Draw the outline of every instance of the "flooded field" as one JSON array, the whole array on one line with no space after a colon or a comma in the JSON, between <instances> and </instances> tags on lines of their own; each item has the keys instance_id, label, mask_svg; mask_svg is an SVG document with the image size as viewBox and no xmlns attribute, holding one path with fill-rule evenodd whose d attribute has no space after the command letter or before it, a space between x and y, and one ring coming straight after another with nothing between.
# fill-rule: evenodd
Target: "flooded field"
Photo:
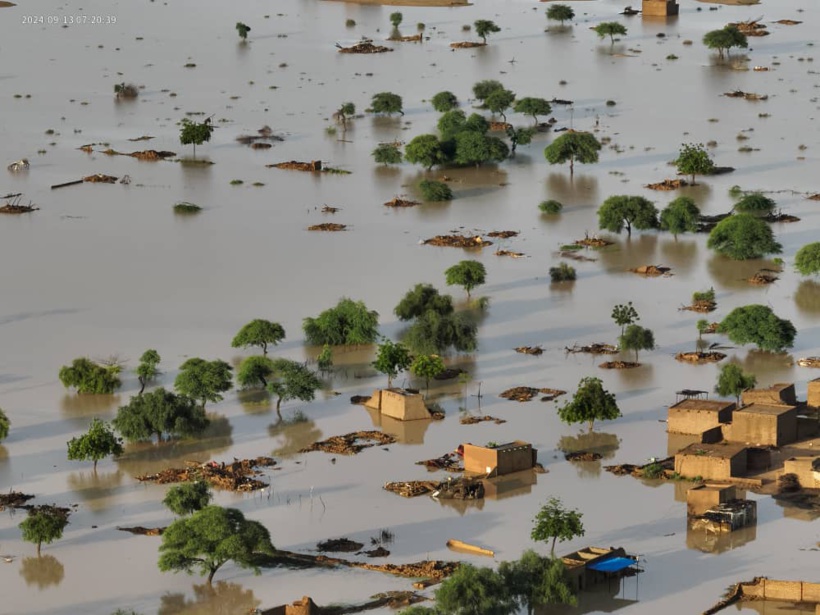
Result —
<instances>
[{"instance_id":1,"label":"flooded field","mask_svg":"<svg viewBox=\"0 0 820 615\"><path fill-rule=\"evenodd\" d=\"M551 495L582 511L586 536L560 545L561 553L587 546L621 546L640 557L645 574L581 599L568 613L687 614L705 611L732 583L754 577L815 580L818 534L813 515L758 496L758 526L719 543L687 532L684 483L645 481L605 473L601 466L666 456L665 412L681 388L713 390L720 364L690 365L673 360L678 352L695 350L697 313L679 310L695 292L715 288L719 319L738 306L760 302L795 324L798 334L790 355L768 355L743 347L724 351L763 385L794 381L799 400L818 371L793 365L794 358L820 355L820 281L794 272L794 252L819 236L820 202L806 197L819 192L818 74L814 63L820 14L813 0L726 4L682 0L677 19L620 16L626 0L571 2L577 18L563 29L544 19L545 2L505 0L454 7L390 6L309 0L198 2L187 0L71 3L44 0L0 8L0 163L29 159L28 172L2 172L0 194L18 194L40 210L0 217L0 401L13 426L0 447L0 489L36 494L37 502L76 507L62 539L44 547L40 560L17 528L25 513L0 513L0 552L14 557L0 566L0 613L110 613L120 607L143 613L245 613L310 596L319 604L363 602L379 591L410 588L410 580L362 570L263 570L260 577L227 563L210 594L199 578L158 572L158 537L130 535L117 526L167 526L174 518L162 504L166 486L140 482L134 477L192 460L217 462L271 455L280 463L262 475L272 488L250 496L217 491L215 503L236 507L268 528L276 548L313 553L317 542L343 536L367 544L384 527L395 534L388 562L459 559L486 566L493 560L448 551L448 538L493 548L496 561L515 559L528 547L533 516ZM254 317L281 322L288 336L271 355L312 362L320 349L304 344L301 322L348 296L379 312L381 334L396 340L405 329L392 310L412 285L429 282L465 306L462 289L445 287L444 270L467 257L483 262L488 282L472 292L491 301L480 323L477 352L446 357L470 377L430 385L447 418L421 426L381 425L399 441L349 457L297 452L314 441L380 425L351 395L368 395L387 381L370 366L374 348L336 349L334 373L313 403L287 402L278 422L274 403L236 390L208 408L213 420L205 438L156 446L129 445L121 458L92 464L66 461L66 442L86 430L93 416L110 421L140 386L133 371L143 350L155 347L162 357L160 384L172 389L178 366L189 356L238 362L252 352L231 349L231 338ZM554 126L500 165L427 171L405 162L392 168L373 163L375 146L435 131L437 116L427 101L442 89L456 94L469 114L474 82L495 78L518 95L571 100L573 105L553 105ZM771 260L730 261L706 248L707 234L600 234L595 210L612 194L641 194L661 208L677 196L691 196L708 216L732 209L731 186L770 192L779 209L801 221L772 225L786 265L775 284L755 287L746 280ZM425 497L404 499L381 489L384 482L438 477L413 463L452 451L459 443L520 440L532 441L547 472L506 484L475 505L453 506ZM554 402L516 403L497 396L514 385L574 390L584 376L598 376L616 396L624 417L596 425L596 434L560 423ZM632 370L601 370L601 357L565 353L566 346L618 341L611 307L631 300L658 344ZM75 357L115 357L127 361L121 389L113 396L78 396L62 386L56 374ZM705 143L716 164L736 169L676 191L655 192L643 186L676 176L672 161L683 143ZM548 165L542 152L562 127L590 131L609 140L595 165ZM747 62L722 62L700 42L707 31L761 16L772 34L750 39ZM615 245L573 262L579 278L568 286L549 284L560 246L594 234L608 235ZM424 239L454 231L517 230L521 235L477 251L420 245ZM420 200L418 180L446 176L456 199L395 210L382 204L400 195ZM179 143L179 120L213 118L213 138L196 149L196 158L215 164L191 164L192 149ZM482 48L450 50L450 42L479 39L461 26L490 18L502 28ZM379 117L364 113L374 93L389 91L404 98L404 116ZM386 43L394 10L403 12L402 35L425 23L424 43ZM265 167L288 160L320 161L351 174L309 173ZM366 35L395 49L390 53L356 56L336 52ZM255 150L235 140L267 126L284 139ZM603 461L569 463L559 449L570 446L604 450ZM121 152L153 149L177 153L166 161L147 161L101 153L109 148ZM590 27L615 19L629 29L619 41L600 40ZM361 114L331 135L332 113L349 100ZM50 187L100 173L131 181ZM669 276L647 277L627 271L649 263L672 268ZM508 422L460 425L464 413L493 415ZM537 205L548 198L565 204L560 216L543 216ZM115 84L138 84L136 99L115 100ZM197 215L176 216L171 207L182 200L203 207ZM344 233L307 232L308 225L345 223ZM722 96L736 90L769 96L758 102ZM513 352L524 344L544 347L540 357ZM236 34L237 20L252 26L246 44ZM527 258L496 257L496 248L522 252ZM396 385L424 385L403 373ZM744 604L742 612L781 612ZM533 119L507 112L515 126Z\"/></svg>"}]
</instances>

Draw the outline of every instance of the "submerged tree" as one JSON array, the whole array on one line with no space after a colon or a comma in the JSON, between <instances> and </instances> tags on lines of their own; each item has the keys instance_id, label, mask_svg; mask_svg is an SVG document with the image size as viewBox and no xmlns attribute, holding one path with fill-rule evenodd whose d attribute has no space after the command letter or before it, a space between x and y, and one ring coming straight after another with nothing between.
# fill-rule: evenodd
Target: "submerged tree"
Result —
<instances>
[{"instance_id":1,"label":"submerged tree","mask_svg":"<svg viewBox=\"0 0 820 615\"><path fill-rule=\"evenodd\" d=\"M529 548L517 561L503 562L499 565L499 573L502 577L508 590L516 601L519 608L525 608L528 615L532 615L536 607L543 607L562 604L576 606L577 602L567 575L566 567L561 559L553 557L542 557Z\"/></svg>"},{"instance_id":2,"label":"submerged tree","mask_svg":"<svg viewBox=\"0 0 820 615\"><path fill-rule=\"evenodd\" d=\"M583 164L590 164L598 161L598 153L601 149L601 145L594 135L588 132L580 132L568 129L545 148L544 153L546 160L551 164L562 164L570 161L571 177L574 173L574 164L576 160Z\"/></svg>"},{"instance_id":3,"label":"submerged tree","mask_svg":"<svg viewBox=\"0 0 820 615\"><path fill-rule=\"evenodd\" d=\"M625 327L634 323L641 319L631 301L626 304L615 304L611 313L611 318L614 320L615 324L621 327L621 336L623 336L625 331Z\"/></svg>"},{"instance_id":4,"label":"submerged tree","mask_svg":"<svg viewBox=\"0 0 820 615\"><path fill-rule=\"evenodd\" d=\"M71 387L76 389L79 394L111 394L122 385L118 376L121 370L120 365L103 365L82 357L73 360L71 366L63 366L59 372L59 378L62 384L67 388Z\"/></svg>"},{"instance_id":5,"label":"submerged tree","mask_svg":"<svg viewBox=\"0 0 820 615\"><path fill-rule=\"evenodd\" d=\"M536 515L531 535L532 540L538 542L548 542L551 538L551 552L554 556L555 541L565 542L584 535L585 531L582 521L583 514L576 510L567 510L559 498L552 497L542 507Z\"/></svg>"},{"instance_id":6,"label":"submerged tree","mask_svg":"<svg viewBox=\"0 0 820 615\"><path fill-rule=\"evenodd\" d=\"M607 198L598 210L599 228L613 232L618 233L625 227L629 236L633 228L640 230L654 229L658 227L658 211L652 202L641 196L618 195Z\"/></svg>"},{"instance_id":7,"label":"submerged tree","mask_svg":"<svg viewBox=\"0 0 820 615\"><path fill-rule=\"evenodd\" d=\"M248 357L242 361L237 372L236 379L238 384L243 388L259 387L266 388L268 383L267 381L273 373L274 369L274 362L267 356L256 356Z\"/></svg>"},{"instance_id":8,"label":"submerged tree","mask_svg":"<svg viewBox=\"0 0 820 615\"><path fill-rule=\"evenodd\" d=\"M8 436L10 425L10 421L4 411L0 407L0 441L4 440Z\"/></svg>"},{"instance_id":9,"label":"submerged tree","mask_svg":"<svg viewBox=\"0 0 820 615\"><path fill-rule=\"evenodd\" d=\"M517 145L527 145L531 143L533 138L536 133L536 129L532 127L515 127L508 125L506 129L506 134L510 141L510 157L514 157L517 149Z\"/></svg>"},{"instance_id":10,"label":"submerged tree","mask_svg":"<svg viewBox=\"0 0 820 615\"><path fill-rule=\"evenodd\" d=\"M442 354L452 346L457 352L473 352L477 346L477 329L475 324L463 314L459 313L442 315L431 310L427 310L419 316L407 331L404 341L414 352L422 354Z\"/></svg>"},{"instance_id":11,"label":"submerged tree","mask_svg":"<svg viewBox=\"0 0 820 615\"><path fill-rule=\"evenodd\" d=\"M513 612L515 603L506 586L502 577L492 569L487 567L475 567L469 564L462 563L451 576L445 579L435 593L437 610L443 615L508 615Z\"/></svg>"},{"instance_id":12,"label":"submerged tree","mask_svg":"<svg viewBox=\"0 0 820 615\"><path fill-rule=\"evenodd\" d=\"M390 143L384 143L379 145L371 152L375 162L383 165L398 164L402 162L402 154L400 148L396 144Z\"/></svg>"},{"instance_id":13,"label":"submerged tree","mask_svg":"<svg viewBox=\"0 0 820 615\"><path fill-rule=\"evenodd\" d=\"M820 242L813 242L803 246L796 252L794 263L795 269L802 275L806 276L816 274L820 271Z\"/></svg>"},{"instance_id":14,"label":"submerged tree","mask_svg":"<svg viewBox=\"0 0 820 615\"><path fill-rule=\"evenodd\" d=\"M388 388L392 388L392 381L400 372L404 371L410 367L412 360L409 350L404 344L393 342L386 338L377 348L377 355L375 360L372 364L375 369L388 377Z\"/></svg>"},{"instance_id":15,"label":"submerged tree","mask_svg":"<svg viewBox=\"0 0 820 615\"><path fill-rule=\"evenodd\" d=\"M276 359L273 363L272 381L267 384L267 390L277 397L276 410L278 415L281 419L280 407L282 402L297 399L303 401L312 401L315 396L315 392L321 388L321 382L314 372L305 365L288 359Z\"/></svg>"},{"instance_id":16,"label":"submerged tree","mask_svg":"<svg viewBox=\"0 0 820 615\"><path fill-rule=\"evenodd\" d=\"M42 543L50 544L54 541L60 539L68 522L68 512L55 506L42 505L30 508L27 517L18 526L22 533L22 539L27 542L31 542L37 544L37 556L40 556Z\"/></svg>"},{"instance_id":17,"label":"submerged tree","mask_svg":"<svg viewBox=\"0 0 820 615\"><path fill-rule=\"evenodd\" d=\"M474 84L472 88L473 94L475 98L483 103L492 92L499 89L504 89L503 85L498 80L482 80Z\"/></svg>"},{"instance_id":18,"label":"submerged tree","mask_svg":"<svg viewBox=\"0 0 820 615\"><path fill-rule=\"evenodd\" d=\"M335 307L327 309L314 318L308 317L303 320L303 328L308 344L321 346L326 344L332 346L356 345L373 343L376 339L378 334L378 313L368 309L364 302L342 297Z\"/></svg>"},{"instance_id":19,"label":"submerged tree","mask_svg":"<svg viewBox=\"0 0 820 615\"><path fill-rule=\"evenodd\" d=\"M413 164L419 164L427 168L428 172L433 166L447 162L447 157L442 148L442 144L437 136L433 134L423 134L415 137L405 146L405 151L404 156L405 160Z\"/></svg>"},{"instance_id":20,"label":"submerged tree","mask_svg":"<svg viewBox=\"0 0 820 615\"><path fill-rule=\"evenodd\" d=\"M190 397L183 395L177 395L160 387L145 394L132 397L127 405L120 407L112 425L129 441L139 441L150 440L155 434L161 443L164 436L176 436L186 437L200 434L207 428L209 421L205 415L204 406L200 406Z\"/></svg>"},{"instance_id":21,"label":"submerged tree","mask_svg":"<svg viewBox=\"0 0 820 615\"><path fill-rule=\"evenodd\" d=\"M671 232L676 239L679 234L687 232L696 232L698 228L698 224L700 217L700 210L692 199L688 197L678 197L672 201L660 212L659 221L660 228L665 231Z\"/></svg>"},{"instance_id":22,"label":"submerged tree","mask_svg":"<svg viewBox=\"0 0 820 615\"><path fill-rule=\"evenodd\" d=\"M638 363L638 354L639 350L651 350L655 348L654 335L650 329L634 324L629 324L620 339L620 346L622 350L634 350L635 354L635 362Z\"/></svg>"},{"instance_id":23,"label":"submerged tree","mask_svg":"<svg viewBox=\"0 0 820 615\"><path fill-rule=\"evenodd\" d=\"M207 482L198 479L197 481L182 483L178 485L174 485L169 488L163 501L164 505L175 514L181 517L194 513L208 506L212 498L211 489Z\"/></svg>"},{"instance_id":24,"label":"submerged tree","mask_svg":"<svg viewBox=\"0 0 820 615\"><path fill-rule=\"evenodd\" d=\"M788 348L793 347L796 334L796 330L791 321L777 317L770 307L762 305L748 305L733 309L718 325L716 332L726 334L733 343L740 344L754 343L760 350L774 352L783 352Z\"/></svg>"},{"instance_id":25,"label":"submerged tree","mask_svg":"<svg viewBox=\"0 0 820 615\"><path fill-rule=\"evenodd\" d=\"M110 455L117 456L121 455L123 451L121 439L117 437L109 425L98 418L93 418L90 427L85 434L71 439L67 444L67 459L81 461L92 460L95 473L98 461Z\"/></svg>"},{"instance_id":26,"label":"submerged tree","mask_svg":"<svg viewBox=\"0 0 820 615\"><path fill-rule=\"evenodd\" d=\"M472 289L484 284L486 280L486 269L483 264L475 260L463 260L447 269L445 272L446 281L447 285L458 285L465 289L468 299Z\"/></svg>"},{"instance_id":27,"label":"submerged tree","mask_svg":"<svg viewBox=\"0 0 820 615\"><path fill-rule=\"evenodd\" d=\"M401 321L409 321L430 310L442 315L452 314L454 310L451 295L441 295L437 289L429 284L417 284L407 292L394 309L394 313Z\"/></svg>"},{"instance_id":28,"label":"submerged tree","mask_svg":"<svg viewBox=\"0 0 820 615\"><path fill-rule=\"evenodd\" d=\"M622 416L614 395L603 388L603 384L600 379L592 377L585 377L579 383L578 388L571 401L565 403L558 410L559 419L568 424L588 422L589 431L593 430L595 420L612 420Z\"/></svg>"},{"instance_id":29,"label":"submerged tree","mask_svg":"<svg viewBox=\"0 0 820 615\"><path fill-rule=\"evenodd\" d=\"M769 254L777 254L783 251L781 244L775 240L771 227L764 221L757 217L747 213L742 213L729 216L720 222L711 230L707 243L708 247L734 260L742 260L759 258Z\"/></svg>"},{"instance_id":30,"label":"submerged tree","mask_svg":"<svg viewBox=\"0 0 820 615\"><path fill-rule=\"evenodd\" d=\"M187 118L183 118L179 124L181 126L180 133L180 143L183 145L193 144L193 154L194 160L196 155L196 146L209 141L215 128L211 123L210 118L206 118L203 122L199 123L192 121Z\"/></svg>"},{"instance_id":31,"label":"submerged tree","mask_svg":"<svg viewBox=\"0 0 820 615\"><path fill-rule=\"evenodd\" d=\"M251 30L249 26L241 22L236 22L235 28L239 36L243 42L246 41L248 34Z\"/></svg>"},{"instance_id":32,"label":"submerged tree","mask_svg":"<svg viewBox=\"0 0 820 615\"><path fill-rule=\"evenodd\" d=\"M711 31L706 33L703 38L703 43L710 49L716 49L720 57L724 58L724 51L728 53L733 47L744 48L748 47L747 37L736 26L728 25L721 29Z\"/></svg>"},{"instance_id":33,"label":"submerged tree","mask_svg":"<svg viewBox=\"0 0 820 615\"><path fill-rule=\"evenodd\" d=\"M494 114L500 114L504 122L506 123L506 110L509 109L515 100L515 93L510 90L502 88L493 91L484 101L485 107Z\"/></svg>"},{"instance_id":34,"label":"submerged tree","mask_svg":"<svg viewBox=\"0 0 820 615\"><path fill-rule=\"evenodd\" d=\"M741 213L748 213L760 217L765 217L774 213L776 206L776 202L771 198L759 192L750 192L743 195L733 206L733 211Z\"/></svg>"},{"instance_id":35,"label":"submerged tree","mask_svg":"<svg viewBox=\"0 0 820 615\"><path fill-rule=\"evenodd\" d=\"M263 351L263 355L267 355L268 345L276 345L285 338L285 333L284 329L280 324L263 319L255 319L242 326L231 342L232 348L239 348L253 346L259 346Z\"/></svg>"},{"instance_id":36,"label":"submerged tree","mask_svg":"<svg viewBox=\"0 0 820 615\"><path fill-rule=\"evenodd\" d=\"M757 381L755 375L745 373L738 364L730 363L723 366L720 371L715 389L715 392L722 396L734 396L738 407L740 406L742 392L755 386Z\"/></svg>"},{"instance_id":37,"label":"submerged tree","mask_svg":"<svg viewBox=\"0 0 820 615\"><path fill-rule=\"evenodd\" d=\"M445 371L445 364L439 355L435 354L421 354L416 356L410 366L410 371L414 376L425 379L426 392L429 393L429 380L436 377Z\"/></svg>"},{"instance_id":38,"label":"submerged tree","mask_svg":"<svg viewBox=\"0 0 820 615\"><path fill-rule=\"evenodd\" d=\"M551 105L546 99L533 97L524 97L514 102L514 112L529 115L534 119L534 125L538 125L538 116L548 116L552 111Z\"/></svg>"},{"instance_id":39,"label":"submerged tree","mask_svg":"<svg viewBox=\"0 0 820 615\"><path fill-rule=\"evenodd\" d=\"M455 94L449 91L441 91L433 96L430 101L435 111L442 113L458 108L459 102Z\"/></svg>"},{"instance_id":40,"label":"submerged tree","mask_svg":"<svg viewBox=\"0 0 820 615\"><path fill-rule=\"evenodd\" d=\"M336 118L341 122L342 126L343 132L347 130L347 121L355 114L356 110L355 104L351 102L344 102L335 113L334 116Z\"/></svg>"},{"instance_id":41,"label":"submerged tree","mask_svg":"<svg viewBox=\"0 0 820 615\"><path fill-rule=\"evenodd\" d=\"M200 401L203 410L207 402L217 403L223 399L221 394L232 388L232 367L224 361L218 359L209 361L197 357L186 360L180 367L174 385L175 389L184 396Z\"/></svg>"},{"instance_id":42,"label":"submerged tree","mask_svg":"<svg viewBox=\"0 0 820 615\"><path fill-rule=\"evenodd\" d=\"M708 175L713 173L715 169L715 164L702 144L682 144L678 157L672 162L677 168L678 173L691 176L691 184L695 185L696 175Z\"/></svg>"},{"instance_id":43,"label":"submerged tree","mask_svg":"<svg viewBox=\"0 0 820 615\"><path fill-rule=\"evenodd\" d=\"M155 349L148 349L141 356L136 371L141 387L138 394L143 394L146 384L155 379L159 373L158 366L161 361L161 357Z\"/></svg>"},{"instance_id":44,"label":"submerged tree","mask_svg":"<svg viewBox=\"0 0 820 615\"><path fill-rule=\"evenodd\" d=\"M571 6L564 4L553 4L548 7L546 14L547 20L559 21L562 27L565 21L570 21L576 16Z\"/></svg>"},{"instance_id":45,"label":"submerged tree","mask_svg":"<svg viewBox=\"0 0 820 615\"><path fill-rule=\"evenodd\" d=\"M382 92L373 95L370 110L373 113L390 115L397 113L404 116L402 97L394 93L388 92Z\"/></svg>"},{"instance_id":46,"label":"submerged tree","mask_svg":"<svg viewBox=\"0 0 820 615\"><path fill-rule=\"evenodd\" d=\"M611 45L614 46L614 36L625 36L627 33L627 28L622 24L618 22L603 22L592 28L601 39L603 39L607 36L609 36L611 40Z\"/></svg>"},{"instance_id":47,"label":"submerged tree","mask_svg":"<svg viewBox=\"0 0 820 615\"><path fill-rule=\"evenodd\" d=\"M475 33L482 39L483 44L487 45L487 37L492 33L496 33L501 31L500 27L497 26L494 21L481 19L474 22Z\"/></svg>"}]
</instances>

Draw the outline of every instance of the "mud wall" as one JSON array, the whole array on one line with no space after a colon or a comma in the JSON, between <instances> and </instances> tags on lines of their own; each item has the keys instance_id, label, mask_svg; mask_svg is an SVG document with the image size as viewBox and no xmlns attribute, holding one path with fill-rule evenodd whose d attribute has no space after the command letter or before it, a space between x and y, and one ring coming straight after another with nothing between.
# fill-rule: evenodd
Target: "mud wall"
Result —
<instances>
[{"instance_id":1,"label":"mud wall","mask_svg":"<svg viewBox=\"0 0 820 615\"><path fill-rule=\"evenodd\" d=\"M780 414L769 414L755 413L752 408L734 413L731 431L732 441L761 446L781 446L797 441L797 412L796 407Z\"/></svg>"},{"instance_id":2,"label":"mud wall","mask_svg":"<svg viewBox=\"0 0 820 615\"><path fill-rule=\"evenodd\" d=\"M720 425L720 414L713 411L670 407L668 412L667 423L667 429L669 433L673 433L691 435L699 435L708 430ZM731 410L726 413L726 421L731 420Z\"/></svg>"},{"instance_id":3,"label":"mud wall","mask_svg":"<svg viewBox=\"0 0 820 615\"><path fill-rule=\"evenodd\" d=\"M812 469L812 464L817 457L798 457L788 459L784 461L784 473L793 473L797 475L802 488L820 488L820 481L817 480Z\"/></svg>"},{"instance_id":4,"label":"mud wall","mask_svg":"<svg viewBox=\"0 0 820 615\"><path fill-rule=\"evenodd\" d=\"M677 15L679 11L679 7L676 0L643 0L642 5L642 14L648 16L658 16Z\"/></svg>"},{"instance_id":5,"label":"mud wall","mask_svg":"<svg viewBox=\"0 0 820 615\"><path fill-rule=\"evenodd\" d=\"M778 383L764 389L751 389L741 393L741 400L743 405L747 405L755 403L766 405L793 405L797 404L794 386L793 384Z\"/></svg>"},{"instance_id":6,"label":"mud wall","mask_svg":"<svg viewBox=\"0 0 820 615\"><path fill-rule=\"evenodd\" d=\"M820 603L820 583L814 583L802 581L785 581L760 578L750 583L741 583L743 597L752 598L798 602L809 602Z\"/></svg>"},{"instance_id":7,"label":"mud wall","mask_svg":"<svg viewBox=\"0 0 820 615\"><path fill-rule=\"evenodd\" d=\"M807 405L816 408L820 408L820 378L817 378L808 382Z\"/></svg>"},{"instance_id":8,"label":"mud wall","mask_svg":"<svg viewBox=\"0 0 820 615\"><path fill-rule=\"evenodd\" d=\"M745 450L730 458L719 458L706 455L686 454L678 454L675 458L675 471L685 477L694 477L699 476L705 480L727 480L734 476L741 476L746 472L747 458Z\"/></svg>"}]
</instances>

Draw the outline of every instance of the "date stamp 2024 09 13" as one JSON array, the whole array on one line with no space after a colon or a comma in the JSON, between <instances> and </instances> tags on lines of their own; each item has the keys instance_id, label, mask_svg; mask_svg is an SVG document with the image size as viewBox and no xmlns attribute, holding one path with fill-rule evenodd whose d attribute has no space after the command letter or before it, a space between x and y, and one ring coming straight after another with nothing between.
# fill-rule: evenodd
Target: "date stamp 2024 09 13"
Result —
<instances>
[{"instance_id":1,"label":"date stamp 2024 09 13","mask_svg":"<svg viewBox=\"0 0 820 615\"><path fill-rule=\"evenodd\" d=\"M79 14L75 15L23 15L21 19L22 25L59 25L63 26L76 25L112 25L117 23L117 17L113 15L88 15Z\"/></svg>"}]
</instances>

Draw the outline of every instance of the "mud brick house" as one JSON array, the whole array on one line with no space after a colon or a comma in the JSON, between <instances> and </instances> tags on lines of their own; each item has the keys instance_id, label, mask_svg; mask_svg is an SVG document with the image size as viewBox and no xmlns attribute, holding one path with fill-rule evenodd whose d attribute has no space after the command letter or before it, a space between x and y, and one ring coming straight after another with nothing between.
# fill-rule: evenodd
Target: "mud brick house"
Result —
<instances>
[{"instance_id":1,"label":"mud brick house","mask_svg":"<svg viewBox=\"0 0 820 615\"><path fill-rule=\"evenodd\" d=\"M797 404L794 383L777 383L767 388L757 389L749 389L741 393L741 398L742 406L754 404L773 405L789 405L793 406Z\"/></svg>"},{"instance_id":2,"label":"mud brick house","mask_svg":"<svg viewBox=\"0 0 820 615\"><path fill-rule=\"evenodd\" d=\"M797 438L798 412L796 406L753 403L733 413L731 427L724 432L727 440L759 446L773 446L780 447L795 442Z\"/></svg>"},{"instance_id":3,"label":"mud brick house","mask_svg":"<svg viewBox=\"0 0 820 615\"><path fill-rule=\"evenodd\" d=\"M694 398L688 398L675 404L669 408L667 419L667 429L669 433L692 435L706 435L708 441L718 441L722 438L720 429L722 424L731 422L735 406L734 402L718 400L713 401ZM710 439L707 432L717 429Z\"/></svg>"},{"instance_id":4,"label":"mud brick house","mask_svg":"<svg viewBox=\"0 0 820 615\"><path fill-rule=\"evenodd\" d=\"M281 605L261 612L264 615L320 615L321 609L314 603L310 597L305 596L301 599L287 605Z\"/></svg>"},{"instance_id":5,"label":"mud brick house","mask_svg":"<svg viewBox=\"0 0 820 615\"><path fill-rule=\"evenodd\" d=\"M569 584L574 588L576 592L608 579L614 574L622 574L627 569L637 565L635 558L628 556L623 548L610 548L588 547L572 553L561 558L566 567Z\"/></svg>"},{"instance_id":6,"label":"mud brick house","mask_svg":"<svg viewBox=\"0 0 820 615\"><path fill-rule=\"evenodd\" d=\"M398 388L376 390L370 399L364 404L368 408L379 411L382 415L404 421L430 419L431 415L425 404L421 394L415 391Z\"/></svg>"},{"instance_id":7,"label":"mud brick house","mask_svg":"<svg viewBox=\"0 0 820 615\"><path fill-rule=\"evenodd\" d=\"M798 478L801 487L805 489L816 489L820 488L820 456L802 456L790 458L784 461L783 473L794 473Z\"/></svg>"},{"instance_id":8,"label":"mud brick house","mask_svg":"<svg viewBox=\"0 0 820 615\"><path fill-rule=\"evenodd\" d=\"M469 473L484 474L491 476L499 476L531 469L535 466L537 459L537 450L532 448L531 444L517 440L513 442L493 447L485 447L468 444L463 444L464 465L465 471Z\"/></svg>"},{"instance_id":9,"label":"mud brick house","mask_svg":"<svg viewBox=\"0 0 820 615\"><path fill-rule=\"evenodd\" d=\"M715 444L697 443L684 448L675 455L675 472L686 477L700 477L705 480L730 481L745 475L747 468L747 448L743 445L739 444L721 443Z\"/></svg>"},{"instance_id":10,"label":"mud brick house","mask_svg":"<svg viewBox=\"0 0 820 615\"><path fill-rule=\"evenodd\" d=\"M686 494L687 510L687 516L698 516L719 505L734 500L745 498L745 491L740 489L733 485L718 485L702 484L689 489Z\"/></svg>"},{"instance_id":11,"label":"mud brick house","mask_svg":"<svg viewBox=\"0 0 820 615\"><path fill-rule=\"evenodd\" d=\"M670 16L679 14L679 6L676 0L642 0L642 14L645 16Z\"/></svg>"},{"instance_id":12,"label":"mud brick house","mask_svg":"<svg viewBox=\"0 0 820 615\"><path fill-rule=\"evenodd\" d=\"M820 378L818 378L808 382L807 400L807 406L816 409L820 409Z\"/></svg>"}]
</instances>

